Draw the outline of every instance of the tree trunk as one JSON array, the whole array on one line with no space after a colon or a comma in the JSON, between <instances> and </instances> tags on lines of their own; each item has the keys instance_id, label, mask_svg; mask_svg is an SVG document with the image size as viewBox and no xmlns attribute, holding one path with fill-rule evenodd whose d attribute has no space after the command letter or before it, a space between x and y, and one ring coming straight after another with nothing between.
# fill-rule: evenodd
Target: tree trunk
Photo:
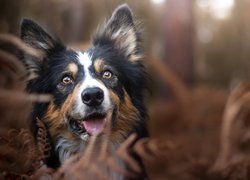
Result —
<instances>
[{"instance_id":1,"label":"tree trunk","mask_svg":"<svg viewBox=\"0 0 250 180\"><path fill-rule=\"evenodd\" d=\"M186 85L192 85L194 81L193 45L193 0L167 0L164 17L163 19L164 23L165 47L165 60L168 65Z\"/></svg>"}]
</instances>

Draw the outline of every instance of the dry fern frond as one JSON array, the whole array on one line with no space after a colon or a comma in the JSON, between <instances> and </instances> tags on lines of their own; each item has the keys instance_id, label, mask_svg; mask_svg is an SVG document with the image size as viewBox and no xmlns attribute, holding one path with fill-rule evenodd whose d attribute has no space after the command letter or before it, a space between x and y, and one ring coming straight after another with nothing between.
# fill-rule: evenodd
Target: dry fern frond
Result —
<instances>
[{"instance_id":1,"label":"dry fern frond","mask_svg":"<svg viewBox=\"0 0 250 180\"><path fill-rule=\"evenodd\" d=\"M3 171L8 172L12 172L16 174L25 174L27 175L31 173L35 170L34 167L34 162L36 161L37 157L37 151L34 140L33 136L31 135L29 131L22 129L20 131L16 130L10 130L8 136L5 137L1 137L0 152L1 162L0 167L0 171L3 172Z\"/></svg>"},{"instance_id":2,"label":"dry fern frond","mask_svg":"<svg viewBox=\"0 0 250 180\"><path fill-rule=\"evenodd\" d=\"M6 179L28 179L30 175L36 171L41 165L40 160L40 152L39 152L33 136L28 129L28 120L31 110L32 102L36 101L43 102L50 100L50 97L46 95L29 95L24 92L26 84L26 71L23 65L17 58L15 53L17 50L21 50L37 56L36 50L34 50L28 47L17 38L13 36L0 34L0 106L0 118L1 116L0 125L0 177L4 177Z\"/></svg>"},{"instance_id":3,"label":"dry fern frond","mask_svg":"<svg viewBox=\"0 0 250 180\"><path fill-rule=\"evenodd\" d=\"M33 48L29 46L21 40L21 39L10 34L0 34L0 49L2 49L7 52L11 54L15 54L17 50L24 52L32 56L37 57L39 58L44 56L43 52Z\"/></svg>"},{"instance_id":4,"label":"dry fern frond","mask_svg":"<svg viewBox=\"0 0 250 180\"><path fill-rule=\"evenodd\" d=\"M46 159L50 157L51 155L51 145L49 140L49 136L46 128L44 124L41 120L37 118L36 121L37 129L36 142L36 146L39 152L37 156L38 158L36 164L36 169L38 169L43 165L46 163Z\"/></svg>"},{"instance_id":5,"label":"dry fern frond","mask_svg":"<svg viewBox=\"0 0 250 180\"><path fill-rule=\"evenodd\" d=\"M250 84L245 83L242 84L232 92L228 100L225 110L222 127L221 136L221 146L220 153L215 164L211 169L211 173L213 176L217 176L221 178L232 179L250 179L250 157L249 159L250 151L250 145L249 147L250 139L250 123L249 119L250 115Z\"/></svg>"}]
</instances>

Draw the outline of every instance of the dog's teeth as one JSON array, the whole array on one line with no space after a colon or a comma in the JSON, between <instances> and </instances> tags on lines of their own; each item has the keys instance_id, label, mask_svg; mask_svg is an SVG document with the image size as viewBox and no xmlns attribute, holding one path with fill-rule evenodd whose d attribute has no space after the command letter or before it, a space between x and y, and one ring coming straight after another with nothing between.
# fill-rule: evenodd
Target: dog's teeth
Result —
<instances>
[{"instance_id":1,"label":"dog's teeth","mask_svg":"<svg viewBox=\"0 0 250 180\"><path fill-rule=\"evenodd\" d=\"M89 138L89 134L85 133L84 133L80 135L80 138L84 141L88 141L90 137Z\"/></svg>"}]
</instances>

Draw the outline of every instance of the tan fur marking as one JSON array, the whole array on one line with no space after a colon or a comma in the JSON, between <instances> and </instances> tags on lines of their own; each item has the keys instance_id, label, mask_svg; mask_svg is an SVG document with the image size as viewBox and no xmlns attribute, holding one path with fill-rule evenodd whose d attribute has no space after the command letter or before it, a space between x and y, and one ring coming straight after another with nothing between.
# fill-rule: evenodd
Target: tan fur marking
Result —
<instances>
[{"instance_id":1,"label":"tan fur marking","mask_svg":"<svg viewBox=\"0 0 250 180\"><path fill-rule=\"evenodd\" d=\"M70 95L69 96L63 104L62 108L61 108L60 112L65 114L67 112L73 107L73 104L78 92L79 92L80 87L79 83L74 89L73 93Z\"/></svg>"},{"instance_id":2,"label":"tan fur marking","mask_svg":"<svg viewBox=\"0 0 250 180\"><path fill-rule=\"evenodd\" d=\"M71 95L69 95L65 102L64 102L62 107L60 109L56 109L54 104L52 103L49 104L48 110L45 116L44 121L48 123L49 125L49 130L52 136L52 138L59 134L60 132L65 130L68 131L66 125L67 127L66 117L65 117L66 115L70 110L73 106L74 101L77 94L80 88L80 84L75 87L75 89Z\"/></svg>"},{"instance_id":3,"label":"tan fur marking","mask_svg":"<svg viewBox=\"0 0 250 180\"><path fill-rule=\"evenodd\" d=\"M96 61L95 59L94 65L95 71L99 73L103 70L104 66L105 65L103 60L101 59L97 59Z\"/></svg>"},{"instance_id":4,"label":"tan fur marking","mask_svg":"<svg viewBox=\"0 0 250 180\"><path fill-rule=\"evenodd\" d=\"M112 102L117 106L119 106L120 102L120 100L118 96L112 91L109 91L111 99Z\"/></svg>"},{"instance_id":5,"label":"tan fur marking","mask_svg":"<svg viewBox=\"0 0 250 180\"><path fill-rule=\"evenodd\" d=\"M118 110L118 116L116 122L116 124L112 132L111 133L111 140L114 142L120 142L124 141L124 137L127 137L128 133L132 131L135 125L139 120L139 113L138 111L132 103L130 98L126 91L125 92L125 97L124 102L120 102L120 106Z\"/></svg>"},{"instance_id":6,"label":"tan fur marking","mask_svg":"<svg viewBox=\"0 0 250 180\"><path fill-rule=\"evenodd\" d=\"M57 135L59 135L66 139L70 139L73 140L73 138L76 142L78 139L79 143L81 140L80 139L75 137L67 128L63 128L65 129L61 129L57 130L56 134L57 132Z\"/></svg>"},{"instance_id":7,"label":"tan fur marking","mask_svg":"<svg viewBox=\"0 0 250 180\"><path fill-rule=\"evenodd\" d=\"M129 60L134 63L139 61L142 60L143 56L141 55L137 55L133 54L129 56Z\"/></svg>"},{"instance_id":8,"label":"tan fur marking","mask_svg":"<svg viewBox=\"0 0 250 180\"><path fill-rule=\"evenodd\" d=\"M136 62L140 60L141 60L140 55L137 55L135 51L136 51L136 47L138 42L137 43L135 31L132 27L122 27L115 32L116 33L108 32L111 33L111 37L114 41L115 40L116 47L120 49L124 49L127 56L128 56L128 60L132 62Z\"/></svg>"},{"instance_id":9,"label":"tan fur marking","mask_svg":"<svg viewBox=\"0 0 250 180\"><path fill-rule=\"evenodd\" d=\"M48 122L51 127L53 127L58 128L56 127L60 126L61 122L60 124L59 120L62 119L60 112L60 110L55 108L55 107L54 103L50 103L48 107L48 109L45 117L45 121Z\"/></svg>"},{"instance_id":10,"label":"tan fur marking","mask_svg":"<svg viewBox=\"0 0 250 180\"><path fill-rule=\"evenodd\" d=\"M71 63L67 66L66 70L70 72L71 74L72 72L73 77L76 77L78 70L78 68L76 64L75 63Z\"/></svg>"}]
</instances>

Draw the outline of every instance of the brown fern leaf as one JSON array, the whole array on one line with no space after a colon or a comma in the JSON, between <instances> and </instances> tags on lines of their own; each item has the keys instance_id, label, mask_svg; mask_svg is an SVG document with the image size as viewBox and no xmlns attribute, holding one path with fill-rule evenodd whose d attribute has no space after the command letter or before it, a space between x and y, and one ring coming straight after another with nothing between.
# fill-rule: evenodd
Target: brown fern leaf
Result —
<instances>
[{"instance_id":1,"label":"brown fern leaf","mask_svg":"<svg viewBox=\"0 0 250 180\"><path fill-rule=\"evenodd\" d=\"M10 35L4 35L0 34L0 118L0 177L4 177L10 179L26 179L37 170L38 165L36 163L40 161L39 152L34 139L28 129L28 119L33 101L46 102L51 98L49 96L39 95L29 95L24 92L26 84L26 76L27 74L25 69L21 62L17 59L16 52L19 51L23 51L35 56L40 56L35 50L27 47L20 39Z\"/></svg>"},{"instance_id":2,"label":"brown fern leaf","mask_svg":"<svg viewBox=\"0 0 250 180\"><path fill-rule=\"evenodd\" d=\"M5 34L1 33L0 36L0 49L4 50L4 51L14 55L16 55L17 51L21 51L26 53L34 57L40 58L44 56L43 52L33 48L24 43L21 39L10 34Z\"/></svg>"},{"instance_id":3,"label":"brown fern leaf","mask_svg":"<svg viewBox=\"0 0 250 180\"><path fill-rule=\"evenodd\" d=\"M34 161L36 161L37 157L37 150L35 144L34 138L33 137L30 133L29 131L22 129L20 131L16 130L11 130L8 135L9 136L3 137L1 137L2 140L0 146L0 154L1 160L0 171L3 172L3 171L8 172L12 172L16 174L23 174L27 175L30 174L35 171L34 166Z\"/></svg>"},{"instance_id":4,"label":"brown fern leaf","mask_svg":"<svg viewBox=\"0 0 250 180\"><path fill-rule=\"evenodd\" d=\"M44 163L45 163L45 160L49 157L50 157L51 153L50 155L51 149L51 145L48 137L48 133L46 128L44 124L41 120L37 118L36 121L37 129L38 127L37 134L37 138L36 136L37 143L37 147L40 153L40 154L39 156L41 157L38 159Z\"/></svg>"},{"instance_id":5,"label":"brown fern leaf","mask_svg":"<svg viewBox=\"0 0 250 180\"><path fill-rule=\"evenodd\" d=\"M250 145L249 147L250 139L250 120L249 122L250 114L250 84L246 83L243 83L232 92L228 100L225 110L222 127L221 138L221 145L220 152L215 163L211 169L211 176L216 176L221 178L230 179L250 179L250 157L249 159L250 151Z\"/></svg>"}]
</instances>

